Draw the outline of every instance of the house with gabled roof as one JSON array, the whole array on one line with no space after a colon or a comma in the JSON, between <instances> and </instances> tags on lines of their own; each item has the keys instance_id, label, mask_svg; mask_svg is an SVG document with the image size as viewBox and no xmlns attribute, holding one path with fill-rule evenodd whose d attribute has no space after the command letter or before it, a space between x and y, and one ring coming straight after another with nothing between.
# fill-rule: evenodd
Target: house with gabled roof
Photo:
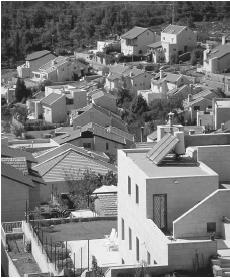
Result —
<instances>
[{"instance_id":1,"label":"house with gabled roof","mask_svg":"<svg viewBox=\"0 0 230 278\"><path fill-rule=\"evenodd\" d=\"M103 127L107 127L112 126L123 131L127 131L127 126L125 122L121 119L121 116L102 107L96 105L92 103L90 103L90 104L80 109L72 110L70 116L70 123L74 128L75 130L77 127L81 127L91 122L97 123L99 125Z\"/></svg>"},{"instance_id":2,"label":"house with gabled roof","mask_svg":"<svg viewBox=\"0 0 230 278\"><path fill-rule=\"evenodd\" d=\"M109 171L116 173L116 167L113 165L106 162L104 158L96 153L92 151L88 151L83 148L78 147L71 144L64 144L59 147L53 149L36 156L37 161L38 159L38 164L33 167L34 170L38 171L48 186L41 192L41 199L46 200L50 198L51 193L62 193L70 191L70 182L76 182L82 178L84 173L87 171L97 174L105 175Z\"/></svg>"},{"instance_id":3,"label":"house with gabled roof","mask_svg":"<svg viewBox=\"0 0 230 278\"><path fill-rule=\"evenodd\" d=\"M53 82L61 82L66 81L77 80L88 72L89 67L87 62L80 61L80 60L73 57L58 56L52 60L48 61L41 66L38 70L35 70L31 73L33 73L32 80L41 82L45 80L49 80Z\"/></svg>"},{"instance_id":4,"label":"house with gabled roof","mask_svg":"<svg viewBox=\"0 0 230 278\"><path fill-rule=\"evenodd\" d=\"M146 53L147 47L148 44L153 43L160 40L160 37L153 31L149 28L145 28L136 26L121 36L121 53L122 53L126 56L140 56Z\"/></svg>"},{"instance_id":5,"label":"house with gabled roof","mask_svg":"<svg viewBox=\"0 0 230 278\"><path fill-rule=\"evenodd\" d=\"M66 97L62 94L54 93L52 93L50 94L41 100L41 102L43 110L43 115L44 119L48 122L54 123L59 122L63 122L65 121L67 116L66 113Z\"/></svg>"},{"instance_id":6,"label":"house with gabled roof","mask_svg":"<svg viewBox=\"0 0 230 278\"><path fill-rule=\"evenodd\" d=\"M189 52L196 47L197 36L195 32L191 30L188 26L183 26L169 24L161 33L161 43L149 44L148 47L148 54L151 54L151 60L155 62L175 62L179 55L184 53Z\"/></svg>"},{"instance_id":7,"label":"house with gabled roof","mask_svg":"<svg viewBox=\"0 0 230 278\"><path fill-rule=\"evenodd\" d=\"M63 132L63 133L58 136L53 138L55 142L61 145L66 143L70 143L77 146L86 148L90 150L103 152L115 155L115 157L117 153L117 149L125 148L131 146L134 141L133 135L113 127L103 127L93 122L90 122L84 126L74 129L70 127ZM61 129L58 129L56 132L61 133Z\"/></svg>"},{"instance_id":8,"label":"house with gabled roof","mask_svg":"<svg viewBox=\"0 0 230 278\"><path fill-rule=\"evenodd\" d=\"M120 89L124 88L130 91L130 93L136 95L138 90L145 90L149 89L151 84L152 74L143 70L139 69L135 67L130 67L125 65L121 65L117 64L110 67L109 68L109 73L106 79L105 85L105 89L109 91L116 91Z\"/></svg>"},{"instance_id":9,"label":"house with gabled roof","mask_svg":"<svg viewBox=\"0 0 230 278\"><path fill-rule=\"evenodd\" d=\"M35 159L31 152L27 152L22 150L9 147L7 145L3 144L1 146L1 159L2 163L9 165L14 168L21 172L21 173L29 179L33 186L29 188L29 196L27 205L32 211L35 207L40 205L40 192L45 188L46 184L40 175L37 171L32 169L32 165L35 165L37 162L36 157Z\"/></svg>"},{"instance_id":10,"label":"house with gabled roof","mask_svg":"<svg viewBox=\"0 0 230 278\"><path fill-rule=\"evenodd\" d=\"M197 118L197 111L206 111L207 108L210 109L212 108L212 99L218 95L213 91L206 88L199 88L202 90L197 93L193 94L189 94L187 98L183 101L184 111L184 116L186 121L190 121L192 122L196 120Z\"/></svg>"},{"instance_id":11,"label":"house with gabled roof","mask_svg":"<svg viewBox=\"0 0 230 278\"><path fill-rule=\"evenodd\" d=\"M215 48L211 49L209 47L204 51L203 60L203 66L202 68L203 72L208 73L213 73L220 74L226 72L230 69L230 43L225 43L225 41L223 41L221 45L216 46Z\"/></svg>"},{"instance_id":12,"label":"house with gabled roof","mask_svg":"<svg viewBox=\"0 0 230 278\"><path fill-rule=\"evenodd\" d=\"M23 78L30 78L32 77L32 73L34 70L38 70L41 66L52 60L56 57L56 55L47 50L43 50L41 51L37 51L27 55L25 59L26 63L22 65L17 67L18 77Z\"/></svg>"}]
</instances>

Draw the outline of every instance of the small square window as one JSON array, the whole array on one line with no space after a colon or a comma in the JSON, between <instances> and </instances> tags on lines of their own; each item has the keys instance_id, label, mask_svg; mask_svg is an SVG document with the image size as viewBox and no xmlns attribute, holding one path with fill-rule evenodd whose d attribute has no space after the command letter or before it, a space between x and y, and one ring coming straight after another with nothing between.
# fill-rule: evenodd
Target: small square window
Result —
<instances>
[{"instance_id":1,"label":"small square window","mask_svg":"<svg viewBox=\"0 0 230 278\"><path fill-rule=\"evenodd\" d=\"M210 233L216 232L216 222L211 222L207 223L207 232Z\"/></svg>"}]
</instances>

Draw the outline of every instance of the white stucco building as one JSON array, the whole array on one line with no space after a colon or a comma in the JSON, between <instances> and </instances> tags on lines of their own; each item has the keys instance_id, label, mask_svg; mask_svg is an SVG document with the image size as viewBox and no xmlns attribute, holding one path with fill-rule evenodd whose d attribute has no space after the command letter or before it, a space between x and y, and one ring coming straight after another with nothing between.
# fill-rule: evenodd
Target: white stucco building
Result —
<instances>
[{"instance_id":1,"label":"white stucco building","mask_svg":"<svg viewBox=\"0 0 230 278\"><path fill-rule=\"evenodd\" d=\"M159 127L157 144L151 148L123 150L118 150L118 228L119 248L124 264L135 265L144 262L148 265L167 265L177 269L192 269L193 258L196 253L203 257L205 266L209 264L209 258L216 248L216 244L209 239L210 232L214 232L224 238L222 231L221 215L230 210L227 197L222 199L223 203L218 205L218 199L220 195L229 194L229 190L223 191L219 190L219 176L216 171L219 171L210 155L213 150L219 149L223 156L222 160L229 166L228 154L230 150L230 146L211 146L198 148L198 160L185 154L185 137L179 126L177 132L164 134L164 129L170 130L170 125ZM196 222L196 226L187 228L188 221ZM220 205L221 209L215 214L215 209ZM222 162L217 155L217 164ZM227 167L222 169L227 174ZM175 160L176 155L181 158ZM206 211L209 206L210 213ZM225 149L226 155L222 153Z\"/></svg>"}]
</instances>

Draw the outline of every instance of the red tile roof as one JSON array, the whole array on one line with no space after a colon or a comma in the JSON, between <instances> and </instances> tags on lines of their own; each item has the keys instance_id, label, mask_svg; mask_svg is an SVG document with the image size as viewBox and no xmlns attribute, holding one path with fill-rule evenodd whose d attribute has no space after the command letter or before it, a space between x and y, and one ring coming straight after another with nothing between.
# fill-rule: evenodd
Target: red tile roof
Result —
<instances>
[{"instance_id":1,"label":"red tile roof","mask_svg":"<svg viewBox=\"0 0 230 278\"><path fill-rule=\"evenodd\" d=\"M121 36L122 39L133 39L137 37L147 30L150 30L152 32L150 29L136 26L134 27L130 30Z\"/></svg>"},{"instance_id":2,"label":"red tile roof","mask_svg":"<svg viewBox=\"0 0 230 278\"><path fill-rule=\"evenodd\" d=\"M52 93L50 94L41 100L41 103L45 105L49 105L49 106L56 102L56 101L62 97L64 96L62 94Z\"/></svg>"},{"instance_id":3,"label":"red tile roof","mask_svg":"<svg viewBox=\"0 0 230 278\"><path fill-rule=\"evenodd\" d=\"M23 174L26 175L28 174L28 171L26 159L25 157L5 157L1 158L1 161L5 163L6 164L10 165L20 171L22 171Z\"/></svg>"},{"instance_id":4,"label":"red tile roof","mask_svg":"<svg viewBox=\"0 0 230 278\"><path fill-rule=\"evenodd\" d=\"M23 173L15 168L3 162L1 164L1 176L3 177L14 181L25 185L27 186L34 187L34 185L30 177L28 176L23 175Z\"/></svg>"},{"instance_id":5,"label":"red tile roof","mask_svg":"<svg viewBox=\"0 0 230 278\"><path fill-rule=\"evenodd\" d=\"M45 50L41 51L34 52L32 53L27 55L25 59L27 61L35 60L47 55L51 53L51 51Z\"/></svg>"},{"instance_id":6,"label":"red tile roof","mask_svg":"<svg viewBox=\"0 0 230 278\"><path fill-rule=\"evenodd\" d=\"M165 28L162 32L164 33L173 34L177 34L179 33L187 27L187 26L171 25L171 24Z\"/></svg>"},{"instance_id":7,"label":"red tile roof","mask_svg":"<svg viewBox=\"0 0 230 278\"><path fill-rule=\"evenodd\" d=\"M34 162L32 163L37 163L37 161L34 157L30 152L26 152L26 151L14 148L11 148L7 146L2 144L1 147L1 157L25 157L27 161Z\"/></svg>"}]
</instances>

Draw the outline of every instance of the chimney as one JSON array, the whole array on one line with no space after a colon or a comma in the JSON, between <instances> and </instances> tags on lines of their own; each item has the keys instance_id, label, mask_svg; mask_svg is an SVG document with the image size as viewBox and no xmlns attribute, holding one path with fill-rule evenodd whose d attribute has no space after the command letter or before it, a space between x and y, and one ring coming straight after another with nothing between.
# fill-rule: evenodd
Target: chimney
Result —
<instances>
[{"instance_id":1,"label":"chimney","mask_svg":"<svg viewBox=\"0 0 230 278\"><path fill-rule=\"evenodd\" d=\"M160 70L160 79L164 78L163 77L163 70Z\"/></svg>"},{"instance_id":2,"label":"chimney","mask_svg":"<svg viewBox=\"0 0 230 278\"><path fill-rule=\"evenodd\" d=\"M141 142L143 142L144 134L144 127L141 127Z\"/></svg>"},{"instance_id":3,"label":"chimney","mask_svg":"<svg viewBox=\"0 0 230 278\"><path fill-rule=\"evenodd\" d=\"M225 127L225 124L223 123L221 123L221 131L224 131Z\"/></svg>"},{"instance_id":4,"label":"chimney","mask_svg":"<svg viewBox=\"0 0 230 278\"><path fill-rule=\"evenodd\" d=\"M226 43L226 36L222 36L222 45L225 45Z\"/></svg>"},{"instance_id":5,"label":"chimney","mask_svg":"<svg viewBox=\"0 0 230 278\"><path fill-rule=\"evenodd\" d=\"M188 102L191 102L192 100L192 94L188 94Z\"/></svg>"},{"instance_id":6,"label":"chimney","mask_svg":"<svg viewBox=\"0 0 230 278\"><path fill-rule=\"evenodd\" d=\"M173 126L172 122L174 114L175 113L169 112L171 113L168 113L169 119L169 123L170 131L171 135L173 132Z\"/></svg>"},{"instance_id":7,"label":"chimney","mask_svg":"<svg viewBox=\"0 0 230 278\"><path fill-rule=\"evenodd\" d=\"M185 149L184 136L184 132L182 131L178 131L174 133L174 136L178 138L179 140L180 141L176 144L175 149L176 154L179 155L185 154Z\"/></svg>"}]
</instances>

